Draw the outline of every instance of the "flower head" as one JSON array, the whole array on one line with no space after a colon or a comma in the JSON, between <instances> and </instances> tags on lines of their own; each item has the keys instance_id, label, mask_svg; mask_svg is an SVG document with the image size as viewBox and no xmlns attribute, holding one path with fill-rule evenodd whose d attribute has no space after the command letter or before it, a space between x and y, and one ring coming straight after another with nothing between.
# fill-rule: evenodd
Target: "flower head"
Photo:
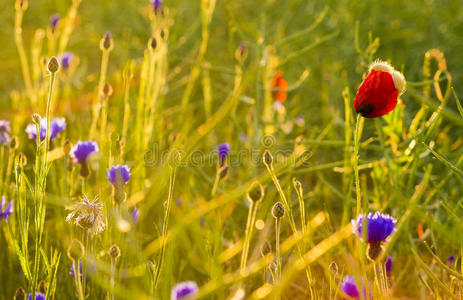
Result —
<instances>
[{"instance_id":1,"label":"flower head","mask_svg":"<svg viewBox=\"0 0 463 300\"><path fill-rule=\"evenodd\" d=\"M151 3L155 12L158 12L159 8L160 10L162 6L162 0L151 0Z\"/></svg>"},{"instance_id":2,"label":"flower head","mask_svg":"<svg viewBox=\"0 0 463 300\"><path fill-rule=\"evenodd\" d=\"M55 14L50 17L50 26L53 33L54 31L55 30L57 25L60 20L60 16L59 14Z\"/></svg>"},{"instance_id":3,"label":"flower head","mask_svg":"<svg viewBox=\"0 0 463 300\"><path fill-rule=\"evenodd\" d=\"M392 273L392 267L393 261L392 257L388 257L385 263L385 269L387 276L390 276Z\"/></svg>"},{"instance_id":4,"label":"flower head","mask_svg":"<svg viewBox=\"0 0 463 300\"><path fill-rule=\"evenodd\" d=\"M342 291L347 295L353 298L359 298L360 296L359 291L355 282L355 278L352 276L345 276L342 281L340 286Z\"/></svg>"},{"instance_id":5,"label":"flower head","mask_svg":"<svg viewBox=\"0 0 463 300\"><path fill-rule=\"evenodd\" d=\"M68 69L70 66L74 57L74 54L70 52L66 52L62 54L60 58L61 62L61 64L64 70Z\"/></svg>"},{"instance_id":6,"label":"flower head","mask_svg":"<svg viewBox=\"0 0 463 300\"><path fill-rule=\"evenodd\" d=\"M52 140L56 138L59 133L63 131L66 127L66 122L65 118L54 118L51 122L49 126L50 126L51 133L50 138ZM42 118L40 121L40 141L41 141L45 140L46 136L47 126L47 118ZM26 132L29 136L29 138L36 140L37 138L37 134L36 125L34 124L28 124L25 130Z\"/></svg>"},{"instance_id":7,"label":"flower head","mask_svg":"<svg viewBox=\"0 0 463 300\"><path fill-rule=\"evenodd\" d=\"M370 65L368 75L360 86L354 101L354 107L356 112L367 118L374 118L379 117L388 113L394 109L398 102L398 97L405 91L406 85L406 81L402 73L398 72L391 66L385 62L377 61Z\"/></svg>"},{"instance_id":8,"label":"flower head","mask_svg":"<svg viewBox=\"0 0 463 300\"><path fill-rule=\"evenodd\" d=\"M274 90L272 94L274 98L278 101L282 103L286 101L287 97L288 84L286 80L284 79L283 78L283 72L279 69L275 74L271 83L271 86L273 90Z\"/></svg>"},{"instance_id":9,"label":"flower head","mask_svg":"<svg viewBox=\"0 0 463 300\"><path fill-rule=\"evenodd\" d=\"M131 176L130 169L127 165L115 165L117 166L113 166L109 169L107 169L107 178L114 187L118 188L122 187L127 184L127 183Z\"/></svg>"},{"instance_id":10,"label":"flower head","mask_svg":"<svg viewBox=\"0 0 463 300\"><path fill-rule=\"evenodd\" d=\"M94 235L104 230L105 226L102 216L103 203L97 202L98 198L99 197L95 197L93 201L89 201L84 194L82 201L74 205L70 208L71 212L67 215L66 221L74 224L82 228L87 231L87 233Z\"/></svg>"},{"instance_id":11,"label":"flower head","mask_svg":"<svg viewBox=\"0 0 463 300\"><path fill-rule=\"evenodd\" d=\"M217 146L217 150L219 161L219 165L222 167L230 151L230 146L228 143L224 143Z\"/></svg>"},{"instance_id":12,"label":"flower head","mask_svg":"<svg viewBox=\"0 0 463 300\"><path fill-rule=\"evenodd\" d=\"M10 135L9 135L11 130L10 127L10 121L0 120L0 145L8 144L10 141Z\"/></svg>"},{"instance_id":13,"label":"flower head","mask_svg":"<svg viewBox=\"0 0 463 300\"><path fill-rule=\"evenodd\" d=\"M46 297L43 293L39 292L35 292L35 299L38 300L45 300L46 298ZM28 300L32 300L33 298L33 297L32 293L29 293L28 298Z\"/></svg>"},{"instance_id":14,"label":"flower head","mask_svg":"<svg viewBox=\"0 0 463 300\"><path fill-rule=\"evenodd\" d=\"M6 223L8 218L12 213L13 215L13 203L11 200L8 204L4 195L1 197L0 208L0 218L2 218Z\"/></svg>"},{"instance_id":15,"label":"flower head","mask_svg":"<svg viewBox=\"0 0 463 300\"><path fill-rule=\"evenodd\" d=\"M192 281L185 281L187 282L182 282L177 284L172 288L171 293L171 300L192 300L196 299L196 296L198 292L198 287L196 283Z\"/></svg>"},{"instance_id":16,"label":"flower head","mask_svg":"<svg viewBox=\"0 0 463 300\"><path fill-rule=\"evenodd\" d=\"M367 226L367 243L380 243L386 240L393 232L397 221L392 217L386 214L382 214L377 211L373 214L371 211L367 216L366 224ZM353 232L357 234L361 240L362 238L362 231L365 214L360 214L356 220L352 220Z\"/></svg>"},{"instance_id":17,"label":"flower head","mask_svg":"<svg viewBox=\"0 0 463 300\"><path fill-rule=\"evenodd\" d=\"M90 156L94 154L99 152L99 149L97 143L92 141L79 141L72 147L71 152L71 156L73 159L75 163L86 164Z\"/></svg>"}]
</instances>

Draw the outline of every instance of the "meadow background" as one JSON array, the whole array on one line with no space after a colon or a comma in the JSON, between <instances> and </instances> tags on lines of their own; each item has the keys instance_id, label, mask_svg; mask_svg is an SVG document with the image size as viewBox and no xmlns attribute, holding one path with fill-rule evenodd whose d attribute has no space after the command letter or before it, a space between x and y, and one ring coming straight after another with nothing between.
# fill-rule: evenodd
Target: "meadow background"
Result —
<instances>
[{"instance_id":1,"label":"meadow background","mask_svg":"<svg viewBox=\"0 0 463 300\"><path fill-rule=\"evenodd\" d=\"M92 173L84 188L89 199L97 195L105 205L106 230L93 239L88 286L89 299L109 298L109 278L115 274L114 296L118 299L168 299L174 283L193 279L200 287L199 299L227 299L242 287L246 292L245 299L271 299L278 297L298 299L342 297L338 285L346 273L375 281L371 266L361 254L358 238L345 231L355 213L356 199L353 171L354 96L371 61L385 59L405 74L409 87L395 111L379 119L366 120L360 145L359 168L363 204L368 202L368 211L384 211L398 219L398 229L387 246L385 255L394 257L393 276L389 292L373 288L375 298L462 298L461 264L463 224L461 153L463 120L456 96L463 96L462 79L463 55L463 13L461 1L299 1L163 1L169 12L159 26L153 26L152 7L149 1L81 1L66 50L75 55L73 72L58 72L52 104L52 115L66 117L67 129L55 140L45 196L46 212L42 248L50 260L52 251L61 254L54 279L56 300L75 298L74 279L69 276L71 261L65 254L73 238L82 240L81 230L65 221L68 207L83 197L78 165L68 171L61 149L65 141L97 140L101 152L92 164ZM12 135L18 136L18 148L6 148L1 161L4 173L8 171L8 160L21 152L28 158L23 174L34 185L35 142L23 131L35 112L44 115L49 78L41 58L62 55L49 49L47 35L50 16L57 13L64 19L73 1L29 1L22 25L22 34L31 74L38 69L35 105L25 90L20 61L14 39L15 2L10 0L0 2L0 119L11 121ZM303 185L306 219L312 222L303 238L293 240L287 219L282 220L282 281L271 286L267 269L272 257L261 258L261 246L265 240L275 244L274 221L270 208L281 198L261 159L264 149L274 153L275 169L283 190L291 204L299 227L298 199L292 181L295 176ZM157 99L152 133L139 123L140 101L149 101L140 88L148 40L154 35L166 49L163 79ZM9 220L12 231L1 221L0 299L11 299L20 286L30 293L30 284L23 273L11 239L20 226L16 212ZM128 184L124 209L131 213L136 205L141 215L136 225L126 215L129 229L114 221L111 190L105 171L112 164L128 164L133 174ZM115 44L110 54L107 80L115 91L108 101L106 130L98 123L98 134L91 138L92 108L98 98L101 61L100 39L109 31ZM265 196L257 211L258 228L254 229L249 258L252 271L244 276L238 272L248 210L246 190L256 179L265 186ZM165 256L158 286L153 292L149 260L157 262L163 240L161 234L172 167L160 155L174 150L182 152L182 164L176 167ZM29 204L29 251L35 255L34 198L28 186L20 193L13 173L3 178L2 195ZM216 195L210 195L216 175L215 148L226 141L231 145L229 176L219 184ZM279 110L274 110L270 83L275 70L282 70L289 84L288 99ZM299 245L308 253L305 260L315 279L311 286L296 265ZM44 39L36 61L31 60L36 29L43 29ZM121 254L114 274L107 251L115 243L121 248ZM43 292L50 274L41 258L39 278ZM241 64L235 57L236 49L245 41L248 55ZM445 266L450 254L457 257L453 275ZM160 27L169 31L164 43L160 41ZM431 80L439 70L439 83ZM335 261L337 273L328 268Z\"/></svg>"}]
</instances>

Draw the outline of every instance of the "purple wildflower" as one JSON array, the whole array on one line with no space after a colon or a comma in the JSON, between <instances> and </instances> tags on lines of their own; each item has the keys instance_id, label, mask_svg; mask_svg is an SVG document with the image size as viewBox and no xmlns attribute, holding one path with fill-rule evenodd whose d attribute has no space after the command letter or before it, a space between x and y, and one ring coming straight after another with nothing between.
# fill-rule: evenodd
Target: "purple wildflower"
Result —
<instances>
[{"instance_id":1,"label":"purple wildflower","mask_svg":"<svg viewBox=\"0 0 463 300\"><path fill-rule=\"evenodd\" d=\"M392 272L392 265L393 261L392 257L388 257L388 258L385 263L385 268L386 274L387 276L391 276Z\"/></svg>"},{"instance_id":2,"label":"purple wildflower","mask_svg":"<svg viewBox=\"0 0 463 300\"><path fill-rule=\"evenodd\" d=\"M71 269L69 273L70 276L75 277L75 274L74 261L71 266ZM82 276L82 261L79 261L79 272L81 278Z\"/></svg>"},{"instance_id":3,"label":"purple wildflower","mask_svg":"<svg viewBox=\"0 0 463 300\"><path fill-rule=\"evenodd\" d=\"M66 52L61 55L61 64L64 70L68 69L69 68L72 61L74 57L74 54L70 52Z\"/></svg>"},{"instance_id":4,"label":"purple wildflower","mask_svg":"<svg viewBox=\"0 0 463 300\"><path fill-rule=\"evenodd\" d=\"M162 5L162 0L151 0L151 3L155 12L156 12L160 11L158 10L161 9Z\"/></svg>"},{"instance_id":5,"label":"purple wildflower","mask_svg":"<svg viewBox=\"0 0 463 300\"><path fill-rule=\"evenodd\" d=\"M2 145L6 144L10 142L10 137L9 135L11 130L10 129L10 121L0 120L0 145Z\"/></svg>"},{"instance_id":6,"label":"purple wildflower","mask_svg":"<svg viewBox=\"0 0 463 300\"><path fill-rule=\"evenodd\" d=\"M219 161L219 165L222 167L230 151L230 146L228 143L224 143L217 146L217 149Z\"/></svg>"},{"instance_id":7,"label":"purple wildflower","mask_svg":"<svg viewBox=\"0 0 463 300\"><path fill-rule=\"evenodd\" d=\"M59 133L63 131L66 127L66 122L65 118L54 118L49 125L51 130L51 134L50 139L52 140L56 138ZM28 124L25 131L29 136L29 138L36 140L37 138L37 134L36 125L34 124ZM46 118L42 118L40 122L40 141L41 141L45 140L46 136L47 120Z\"/></svg>"},{"instance_id":8,"label":"purple wildflower","mask_svg":"<svg viewBox=\"0 0 463 300\"><path fill-rule=\"evenodd\" d=\"M450 267L454 267L456 258L454 255L450 255L447 259L447 265Z\"/></svg>"},{"instance_id":9,"label":"purple wildflower","mask_svg":"<svg viewBox=\"0 0 463 300\"><path fill-rule=\"evenodd\" d=\"M35 299L38 300L45 300L46 298L44 294L40 292L35 292ZM28 300L32 300L33 298L33 297L32 293L29 293L28 298Z\"/></svg>"},{"instance_id":10,"label":"purple wildflower","mask_svg":"<svg viewBox=\"0 0 463 300\"><path fill-rule=\"evenodd\" d=\"M7 202L5 196L3 196L1 197L0 208L0 218L2 218L6 223L8 218L12 213L13 215L13 203L11 200L7 205Z\"/></svg>"},{"instance_id":11,"label":"purple wildflower","mask_svg":"<svg viewBox=\"0 0 463 300\"><path fill-rule=\"evenodd\" d=\"M352 276L345 276L342 281L340 286L342 291L347 295L353 298L359 298L360 294L359 295L359 291L355 282L355 278Z\"/></svg>"},{"instance_id":12,"label":"purple wildflower","mask_svg":"<svg viewBox=\"0 0 463 300\"><path fill-rule=\"evenodd\" d=\"M386 214L382 214L377 211L373 214L371 211L367 216L367 221L366 223L368 231L367 234L367 243L380 243L386 240L393 232L397 221L392 217ZM356 220L352 220L353 230L359 237L362 240L362 231L363 223L365 215L360 214Z\"/></svg>"},{"instance_id":13,"label":"purple wildflower","mask_svg":"<svg viewBox=\"0 0 463 300\"><path fill-rule=\"evenodd\" d=\"M74 160L75 163L78 163L82 165L86 164L89 158L90 157L94 154L99 152L99 149L97 143L92 141L78 141L73 147L71 150L71 156Z\"/></svg>"},{"instance_id":14,"label":"purple wildflower","mask_svg":"<svg viewBox=\"0 0 463 300\"><path fill-rule=\"evenodd\" d=\"M52 32L54 32L58 23L60 20L60 16L59 14L55 14L50 17L50 25Z\"/></svg>"},{"instance_id":15,"label":"purple wildflower","mask_svg":"<svg viewBox=\"0 0 463 300\"><path fill-rule=\"evenodd\" d=\"M137 206L136 205L131 215L133 223L135 224L138 223L139 218L140 214Z\"/></svg>"},{"instance_id":16,"label":"purple wildflower","mask_svg":"<svg viewBox=\"0 0 463 300\"><path fill-rule=\"evenodd\" d=\"M172 288L171 295L171 300L195 300L198 292L198 287L196 283L192 281L185 281L187 282L182 282L177 284Z\"/></svg>"},{"instance_id":17,"label":"purple wildflower","mask_svg":"<svg viewBox=\"0 0 463 300\"><path fill-rule=\"evenodd\" d=\"M127 184L127 183L131 176L130 169L127 165L115 165L117 166L112 166L111 169L107 169L108 178L107 176L107 178L114 187L118 188L122 187Z\"/></svg>"}]
</instances>

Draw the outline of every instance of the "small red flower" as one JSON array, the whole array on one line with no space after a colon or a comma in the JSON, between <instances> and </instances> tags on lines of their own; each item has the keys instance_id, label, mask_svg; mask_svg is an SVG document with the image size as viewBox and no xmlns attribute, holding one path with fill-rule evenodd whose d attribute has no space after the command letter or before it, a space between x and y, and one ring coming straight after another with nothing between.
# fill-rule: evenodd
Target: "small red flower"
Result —
<instances>
[{"instance_id":1,"label":"small red flower","mask_svg":"<svg viewBox=\"0 0 463 300\"><path fill-rule=\"evenodd\" d=\"M282 103L286 101L287 95L288 85L287 81L283 78L283 74L281 70L278 70L275 74L272 81L271 85L273 90L272 94L275 99Z\"/></svg>"},{"instance_id":2,"label":"small red flower","mask_svg":"<svg viewBox=\"0 0 463 300\"><path fill-rule=\"evenodd\" d=\"M398 96L402 94L405 90L406 82L404 76L387 63L379 61L377 61L369 66L369 73L359 88L354 103L354 107L356 112L367 118L375 118L386 114L393 110L397 104L398 100Z\"/></svg>"}]
</instances>

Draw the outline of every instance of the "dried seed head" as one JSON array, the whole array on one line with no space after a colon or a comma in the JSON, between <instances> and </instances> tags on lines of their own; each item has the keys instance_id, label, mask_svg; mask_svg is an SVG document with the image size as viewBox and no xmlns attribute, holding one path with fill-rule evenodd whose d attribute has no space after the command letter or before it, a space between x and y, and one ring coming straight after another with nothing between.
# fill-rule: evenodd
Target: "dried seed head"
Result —
<instances>
[{"instance_id":1,"label":"dried seed head","mask_svg":"<svg viewBox=\"0 0 463 300\"><path fill-rule=\"evenodd\" d=\"M118 259L120 257L121 253L121 251L118 245L115 244L111 246L108 251L108 255L113 259Z\"/></svg>"},{"instance_id":2,"label":"dried seed head","mask_svg":"<svg viewBox=\"0 0 463 300\"><path fill-rule=\"evenodd\" d=\"M111 51L113 47L113 41L109 32L106 32L104 36L100 41L100 49L103 51Z\"/></svg>"},{"instance_id":3,"label":"dried seed head","mask_svg":"<svg viewBox=\"0 0 463 300\"><path fill-rule=\"evenodd\" d=\"M74 261L77 261L82 258L85 254L85 250L84 246L79 240L75 239L73 239L70 244L67 250L67 254L70 259Z\"/></svg>"},{"instance_id":4,"label":"dried seed head","mask_svg":"<svg viewBox=\"0 0 463 300\"><path fill-rule=\"evenodd\" d=\"M72 147L72 144L69 139L66 139L63 145L63 151L65 155L69 155Z\"/></svg>"},{"instance_id":5,"label":"dried seed head","mask_svg":"<svg viewBox=\"0 0 463 300\"><path fill-rule=\"evenodd\" d=\"M17 136L12 136L10 140L10 144L9 145L11 149L17 149L19 144L18 141L18 140Z\"/></svg>"},{"instance_id":6,"label":"dried seed head","mask_svg":"<svg viewBox=\"0 0 463 300\"><path fill-rule=\"evenodd\" d=\"M329 270L331 271L333 275L337 275L338 273L338 267L335 261L331 262L329 266Z\"/></svg>"},{"instance_id":7,"label":"dried seed head","mask_svg":"<svg viewBox=\"0 0 463 300\"><path fill-rule=\"evenodd\" d=\"M151 37L148 42L148 48L151 50L155 50L157 46L157 41L155 37Z\"/></svg>"},{"instance_id":8,"label":"dried seed head","mask_svg":"<svg viewBox=\"0 0 463 300\"><path fill-rule=\"evenodd\" d=\"M47 65L47 69L49 73L53 74L59 71L60 67L60 66L59 62L57 58L53 56L53 57L50 58Z\"/></svg>"},{"instance_id":9,"label":"dried seed head","mask_svg":"<svg viewBox=\"0 0 463 300\"><path fill-rule=\"evenodd\" d=\"M272 210L272 214L274 218L278 219L282 218L285 214L285 210L284 205L280 202L276 202L273 207Z\"/></svg>"},{"instance_id":10,"label":"dried seed head","mask_svg":"<svg viewBox=\"0 0 463 300\"><path fill-rule=\"evenodd\" d=\"M273 157L271 153L267 150L266 149L263 155L263 163L269 168L273 168Z\"/></svg>"},{"instance_id":11,"label":"dried seed head","mask_svg":"<svg viewBox=\"0 0 463 300\"><path fill-rule=\"evenodd\" d=\"M262 244L261 251L261 255L263 256L267 255L267 254L272 252L272 248L271 244L267 241L266 241Z\"/></svg>"},{"instance_id":12,"label":"dried seed head","mask_svg":"<svg viewBox=\"0 0 463 300\"><path fill-rule=\"evenodd\" d=\"M113 88L112 87L109 83L105 83L101 91L101 93L102 97L107 98L109 98L111 96L113 92Z\"/></svg>"},{"instance_id":13,"label":"dried seed head","mask_svg":"<svg viewBox=\"0 0 463 300\"><path fill-rule=\"evenodd\" d=\"M247 197L248 201L252 202L256 202L262 200L264 196L264 189L262 185L261 184L257 182L253 182L249 189L248 188Z\"/></svg>"}]
</instances>

